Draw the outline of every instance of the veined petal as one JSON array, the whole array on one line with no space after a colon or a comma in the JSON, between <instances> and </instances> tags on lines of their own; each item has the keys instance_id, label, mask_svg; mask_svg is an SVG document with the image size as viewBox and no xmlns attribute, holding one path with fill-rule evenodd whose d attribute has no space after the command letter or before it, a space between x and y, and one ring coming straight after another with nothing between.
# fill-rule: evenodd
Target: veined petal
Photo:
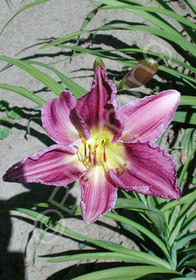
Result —
<instances>
[{"instance_id":1,"label":"veined petal","mask_svg":"<svg viewBox=\"0 0 196 280\"><path fill-rule=\"evenodd\" d=\"M146 97L142 99L137 99L124 106L119 110L121 115L124 120L124 129L121 138L122 142L135 142L139 140L143 142L151 141L152 142L156 141L158 138L165 130L171 121L179 103L180 99L180 93L175 90L168 90L160 93L156 96L152 96Z\"/></svg>"},{"instance_id":2,"label":"veined petal","mask_svg":"<svg viewBox=\"0 0 196 280\"><path fill-rule=\"evenodd\" d=\"M121 135L123 127L123 122L122 118L118 115L118 107L116 98L116 94L117 90L115 84L108 80L105 68L98 66L96 70L92 87L90 92L84 95L77 101L76 110L79 117L80 115L90 129L93 127L100 127L98 128L106 127L113 131L115 136L113 141L116 141Z\"/></svg>"},{"instance_id":3,"label":"veined petal","mask_svg":"<svg viewBox=\"0 0 196 280\"><path fill-rule=\"evenodd\" d=\"M33 182L48 185L64 186L74 181L86 172L86 171L82 163L79 162L76 153L75 155L76 149L73 147L66 147L62 145L57 144L44 149L29 156L14 165L9 169L7 171L3 177L4 181L14 182L29 183Z\"/></svg>"},{"instance_id":4,"label":"veined petal","mask_svg":"<svg viewBox=\"0 0 196 280\"><path fill-rule=\"evenodd\" d=\"M137 142L138 143L131 143L125 144L125 149L127 157L127 165L123 172L119 174L115 174L113 170L110 170L109 173L111 179L117 186L121 187L127 191L132 190L147 195L165 198L170 199L178 199L181 197L180 190L177 184L175 165L173 160L171 156L163 149L161 147L154 144Z\"/></svg>"},{"instance_id":5,"label":"veined petal","mask_svg":"<svg viewBox=\"0 0 196 280\"><path fill-rule=\"evenodd\" d=\"M59 97L51 100L47 102L44 106L42 110L42 123L44 128L50 137L56 142L60 144L68 145L79 139L80 136L84 136L84 133L88 132L88 129L85 124L80 122L78 117L74 109L76 105L76 100L69 91L63 91Z\"/></svg>"},{"instance_id":6,"label":"veined petal","mask_svg":"<svg viewBox=\"0 0 196 280\"><path fill-rule=\"evenodd\" d=\"M104 214L112 208L114 207L117 196L117 189L110 181L102 166L93 166L87 173L87 174L80 179L80 183L82 188L82 195L81 204L82 216L86 223L91 223L95 221L100 216Z\"/></svg>"}]
</instances>

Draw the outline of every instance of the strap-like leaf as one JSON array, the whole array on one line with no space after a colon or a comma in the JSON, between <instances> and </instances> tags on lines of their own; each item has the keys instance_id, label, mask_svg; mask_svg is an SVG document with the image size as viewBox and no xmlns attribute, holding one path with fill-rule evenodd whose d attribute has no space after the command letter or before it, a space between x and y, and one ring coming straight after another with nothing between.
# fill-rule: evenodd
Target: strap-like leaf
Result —
<instances>
[{"instance_id":1,"label":"strap-like leaf","mask_svg":"<svg viewBox=\"0 0 196 280\"><path fill-rule=\"evenodd\" d=\"M47 1L50 1L48 0L37 0L32 3L28 4L21 9L11 17L8 21L3 27L0 32L0 37L1 35L9 23L19 14L23 11L27 9L37 5L43 3Z\"/></svg>"},{"instance_id":2,"label":"strap-like leaf","mask_svg":"<svg viewBox=\"0 0 196 280\"><path fill-rule=\"evenodd\" d=\"M64 89L64 87L56 82L56 81L46 74L31 65L27 62L17 59L4 56L0 56L0 60L7 62L16 66L20 68L38 80L42 83L57 95L61 95L60 94Z\"/></svg>"},{"instance_id":3,"label":"strap-like leaf","mask_svg":"<svg viewBox=\"0 0 196 280\"><path fill-rule=\"evenodd\" d=\"M28 61L28 63L37 65L43 67L52 71L58 76L63 83L71 92L77 99L87 92L85 89L71 79L66 76L62 73L54 68L46 64L40 62L34 61Z\"/></svg>"},{"instance_id":4,"label":"strap-like leaf","mask_svg":"<svg viewBox=\"0 0 196 280\"><path fill-rule=\"evenodd\" d=\"M119 267L102 270L83 275L72 279L75 280L123 280L121 279L132 280L142 278L148 275L148 280L151 274L152 278L153 274L157 274L162 275L162 279L165 279L164 274L171 274L170 278L171 277L176 275L177 276L181 276L181 274L175 271L161 268L162 267L148 266L128 266L124 267ZM151 279L156 279L154 278Z\"/></svg>"},{"instance_id":5,"label":"strap-like leaf","mask_svg":"<svg viewBox=\"0 0 196 280\"><path fill-rule=\"evenodd\" d=\"M20 86L16 86L4 84L0 84L0 88L4 89L5 90L12 91L26 97L27 98L31 100L41 106L43 106L46 102L45 100L38 96L37 96L25 88Z\"/></svg>"}]
</instances>

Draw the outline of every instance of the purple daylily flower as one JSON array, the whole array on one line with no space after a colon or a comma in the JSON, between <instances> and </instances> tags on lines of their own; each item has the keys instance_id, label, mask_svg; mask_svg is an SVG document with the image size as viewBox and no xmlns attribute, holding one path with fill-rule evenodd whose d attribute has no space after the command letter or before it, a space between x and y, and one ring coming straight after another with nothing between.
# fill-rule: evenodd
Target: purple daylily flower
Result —
<instances>
[{"instance_id":1,"label":"purple daylily flower","mask_svg":"<svg viewBox=\"0 0 196 280\"><path fill-rule=\"evenodd\" d=\"M97 218L113 208L117 197L117 186L127 191L132 190L142 194L170 199L179 199L181 195L177 182L175 165L171 156L162 148L154 143L165 130L171 121L180 100L180 94L175 90L164 91L157 95L135 100L119 109L117 108L116 89L114 83L108 80L105 68L98 66L95 75L91 91L76 100L69 91L62 92L59 98L53 99L46 103L42 110L42 120L43 126L50 137L57 143L29 156L12 166L3 177L5 181L12 181L25 183L36 182L48 185L64 186L78 179L82 190L81 207L83 219L88 223L94 222Z\"/></svg>"}]
</instances>

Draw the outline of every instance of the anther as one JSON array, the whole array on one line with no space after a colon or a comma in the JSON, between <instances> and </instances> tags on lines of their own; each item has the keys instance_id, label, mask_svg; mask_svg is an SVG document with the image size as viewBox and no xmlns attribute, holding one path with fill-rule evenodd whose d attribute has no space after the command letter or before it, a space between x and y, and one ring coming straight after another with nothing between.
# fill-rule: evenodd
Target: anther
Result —
<instances>
[{"instance_id":1,"label":"anther","mask_svg":"<svg viewBox=\"0 0 196 280\"><path fill-rule=\"evenodd\" d=\"M85 138L81 137L80 136L81 141L85 144L87 144L87 142Z\"/></svg>"}]
</instances>

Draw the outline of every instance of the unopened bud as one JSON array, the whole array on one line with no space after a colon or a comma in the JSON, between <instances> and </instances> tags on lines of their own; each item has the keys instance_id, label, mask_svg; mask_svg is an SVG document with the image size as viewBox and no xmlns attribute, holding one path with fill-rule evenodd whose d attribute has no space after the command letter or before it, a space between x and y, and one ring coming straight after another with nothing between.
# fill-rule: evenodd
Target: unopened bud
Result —
<instances>
[{"instance_id":1,"label":"unopened bud","mask_svg":"<svg viewBox=\"0 0 196 280\"><path fill-rule=\"evenodd\" d=\"M146 58L148 59L144 59L137 63L125 76L122 81L123 85L124 86L130 88L134 88L142 86L148 82L157 72L158 70L158 66L157 62L154 59L150 58Z\"/></svg>"},{"instance_id":2,"label":"unopened bud","mask_svg":"<svg viewBox=\"0 0 196 280\"><path fill-rule=\"evenodd\" d=\"M94 62L93 69L95 73L97 67L100 66L104 67L105 69L105 65L102 59L100 58L96 58Z\"/></svg>"}]
</instances>

